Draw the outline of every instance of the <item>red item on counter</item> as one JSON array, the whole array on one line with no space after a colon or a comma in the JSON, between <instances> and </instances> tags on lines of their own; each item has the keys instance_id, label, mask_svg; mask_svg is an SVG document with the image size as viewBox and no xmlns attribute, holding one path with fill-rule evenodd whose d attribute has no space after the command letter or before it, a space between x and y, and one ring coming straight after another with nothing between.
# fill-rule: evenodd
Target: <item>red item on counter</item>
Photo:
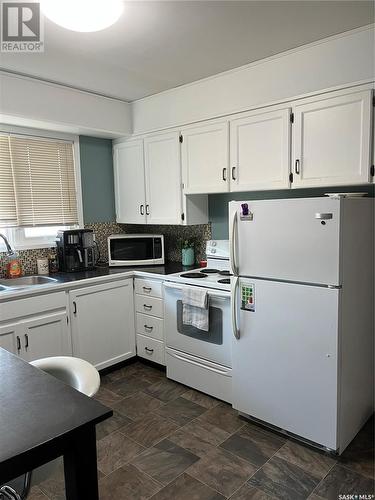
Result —
<instances>
[{"instance_id":1,"label":"red item on counter","mask_svg":"<svg viewBox=\"0 0 375 500\"><path fill-rule=\"evenodd\" d=\"M206 267L207 267L207 261L205 260L201 260L199 263L199 267L203 268Z\"/></svg>"},{"instance_id":2,"label":"red item on counter","mask_svg":"<svg viewBox=\"0 0 375 500\"><path fill-rule=\"evenodd\" d=\"M22 276L22 269L21 264L19 259L15 257L15 258L10 259L7 264L6 274L8 278L17 278Z\"/></svg>"}]
</instances>

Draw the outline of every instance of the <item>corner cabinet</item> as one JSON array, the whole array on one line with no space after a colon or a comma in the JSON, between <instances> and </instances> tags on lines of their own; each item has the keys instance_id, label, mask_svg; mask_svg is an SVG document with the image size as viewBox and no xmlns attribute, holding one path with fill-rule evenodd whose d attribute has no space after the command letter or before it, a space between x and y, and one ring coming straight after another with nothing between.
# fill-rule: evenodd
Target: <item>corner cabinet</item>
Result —
<instances>
[{"instance_id":1,"label":"corner cabinet","mask_svg":"<svg viewBox=\"0 0 375 500\"><path fill-rule=\"evenodd\" d=\"M73 354L86 360L94 365L98 369L102 369L136 355L134 317L133 278L129 278L104 284L86 287L69 292L69 299L73 350Z\"/></svg>"},{"instance_id":2,"label":"corner cabinet","mask_svg":"<svg viewBox=\"0 0 375 500\"><path fill-rule=\"evenodd\" d=\"M208 217L207 196L196 197L186 197L182 191L180 145L180 134L176 131L148 135L142 138L129 140L125 142L116 143L113 148L114 162L114 172L116 207L116 219L118 223L183 225L207 223Z\"/></svg>"},{"instance_id":3,"label":"corner cabinet","mask_svg":"<svg viewBox=\"0 0 375 500\"><path fill-rule=\"evenodd\" d=\"M306 187L332 186L368 183L371 179L370 173L371 149L372 92L368 90L359 92L328 94L299 101L293 108L294 115L293 148L293 188Z\"/></svg>"}]
</instances>

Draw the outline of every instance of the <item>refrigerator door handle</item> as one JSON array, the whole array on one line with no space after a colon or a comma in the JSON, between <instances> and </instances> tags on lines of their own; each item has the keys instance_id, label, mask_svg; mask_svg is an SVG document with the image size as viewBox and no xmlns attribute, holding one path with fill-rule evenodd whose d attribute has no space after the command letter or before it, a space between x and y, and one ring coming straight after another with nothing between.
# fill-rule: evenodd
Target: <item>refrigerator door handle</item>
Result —
<instances>
[{"instance_id":1,"label":"refrigerator door handle","mask_svg":"<svg viewBox=\"0 0 375 500\"><path fill-rule=\"evenodd\" d=\"M239 272L238 266L236 262L236 248L237 240L236 242L237 231L238 219L237 210L236 210L233 217L232 224L232 232L230 242L230 251L231 259L232 271L235 276L238 276Z\"/></svg>"},{"instance_id":2,"label":"refrigerator door handle","mask_svg":"<svg viewBox=\"0 0 375 500\"><path fill-rule=\"evenodd\" d=\"M238 340L240 339L240 331L238 327L237 320L237 293L239 278L235 276L232 292L231 308L232 326L233 333L235 338Z\"/></svg>"}]
</instances>

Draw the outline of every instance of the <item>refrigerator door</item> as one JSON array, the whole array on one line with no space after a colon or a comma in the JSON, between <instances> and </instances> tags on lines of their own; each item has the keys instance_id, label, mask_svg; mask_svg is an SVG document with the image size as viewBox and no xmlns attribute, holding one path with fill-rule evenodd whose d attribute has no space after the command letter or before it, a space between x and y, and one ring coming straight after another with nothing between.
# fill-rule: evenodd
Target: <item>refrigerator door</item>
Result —
<instances>
[{"instance_id":1,"label":"refrigerator door","mask_svg":"<svg viewBox=\"0 0 375 500\"><path fill-rule=\"evenodd\" d=\"M336 286L341 285L339 266L340 258L340 208L341 200L323 197L319 198L309 198L237 202L230 202L231 265L235 273L241 276L250 276L307 283L332 285Z\"/></svg>"},{"instance_id":2,"label":"refrigerator door","mask_svg":"<svg viewBox=\"0 0 375 500\"><path fill-rule=\"evenodd\" d=\"M238 287L237 310L240 338L233 337L233 365L232 369L233 385L233 407L239 411L331 449L337 449L337 382L338 360L337 343L338 311L340 290L306 285L240 278Z\"/></svg>"}]
</instances>

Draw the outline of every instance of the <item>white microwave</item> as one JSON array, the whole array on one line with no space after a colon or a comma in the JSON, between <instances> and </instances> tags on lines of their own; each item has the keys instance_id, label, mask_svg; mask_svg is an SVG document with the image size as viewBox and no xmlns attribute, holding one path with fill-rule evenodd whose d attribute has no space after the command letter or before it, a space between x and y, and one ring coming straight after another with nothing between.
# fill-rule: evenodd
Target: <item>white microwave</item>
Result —
<instances>
[{"instance_id":1,"label":"white microwave","mask_svg":"<svg viewBox=\"0 0 375 500\"><path fill-rule=\"evenodd\" d=\"M164 264L164 239L163 235L143 234L116 234L108 237L108 248L109 266L118 266L159 265Z\"/></svg>"}]
</instances>

